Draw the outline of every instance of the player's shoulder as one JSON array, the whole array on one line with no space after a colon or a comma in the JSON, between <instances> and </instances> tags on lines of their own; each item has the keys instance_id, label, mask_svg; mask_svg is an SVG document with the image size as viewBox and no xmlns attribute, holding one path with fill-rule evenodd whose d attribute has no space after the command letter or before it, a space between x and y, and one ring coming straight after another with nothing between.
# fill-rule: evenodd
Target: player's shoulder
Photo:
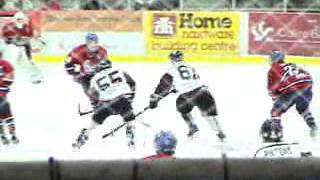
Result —
<instances>
[{"instance_id":1,"label":"player's shoulder","mask_svg":"<svg viewBox=\"0 0 320 180\"><path fill-rule=\"evenodd\" d=\"M86 49L86 44L81 44L79 45L74 48L74 51L82 51Z\"/></svg>"},{"instance_id":2,"label":"player's shoulder","mask_svg":"<svg viewBox=\"0 0 320 180\"><path fill-rule=\"evenodd\" d=\"M101 45L98 45L99 51L102 52L107 52L107 48Z\"/></svg>"},{"instance_id":3,"label":"player's shoulder","mask_svg":"<svg viewBox=\"0 0 320 180\"><path fill-rule=\"evenodd\" d=\"M85 44L81 44L73 48L69 54L71 56L77 55L82 53L85 52L86 46Z\"/></svg>"}]
</instances>

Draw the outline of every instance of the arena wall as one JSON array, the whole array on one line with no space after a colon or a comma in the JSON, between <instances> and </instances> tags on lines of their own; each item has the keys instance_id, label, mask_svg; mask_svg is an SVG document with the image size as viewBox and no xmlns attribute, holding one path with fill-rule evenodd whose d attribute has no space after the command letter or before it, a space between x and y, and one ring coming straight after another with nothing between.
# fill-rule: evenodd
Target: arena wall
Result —
<instances>
[{"instance_id":1,"label":"arena wall","mask_svg":"<svg viewBox=\"0 0 320 180\"><path fill-rule=\"evenodd\" d=\"M129 180L211 180L247 180L251 179L268 180L315 180L320 179L320 159L307 158L297 159L229 159L225 158L219 159L180 159L152 161L133 160L121 161L88 161L84 160L78 161L58 160L51 158L47 161L31 162L0 162L0 179L3 180L76 180L101 180L106 179Z\"/></svg>"}]
</instances>

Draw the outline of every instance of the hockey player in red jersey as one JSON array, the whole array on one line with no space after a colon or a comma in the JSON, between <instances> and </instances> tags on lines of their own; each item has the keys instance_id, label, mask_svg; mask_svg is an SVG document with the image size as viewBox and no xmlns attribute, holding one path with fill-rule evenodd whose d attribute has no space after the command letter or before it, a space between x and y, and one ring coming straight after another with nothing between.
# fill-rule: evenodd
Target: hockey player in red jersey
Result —
<instances>
[{"instance_id":1,"label":"hockey player in red jersey","mask_svg":"<svg viewBox=\"0 0 320 180\"><path fill-rule=\"evenodd\" d=\"M176 91L179 95L176 101L176 107L178 112L181 113L182 117L189 127L189 131L188 136L191 137L199 130L197 126L194 121L193 117L191 113L194 107L198 107L203 115L207 120L210 126L216 133L219 139L222 140L226 137L220 126L216 117L217 115L217 110L214 98L208 90L206 86L200 81L200 78L195 69L186 64L183 59L183 53L180 51L175 51L170 53L169 57L172 63L172 66L167 73L164 74L156 88L155 92L151 95L149 107L153 108L157 107L158 102L172 90Z\"/></svg>"},{"instance_id":2,"label":"hockey player in red jersey","mask_svg":"<svg viewBox=\"0 0 320 180\"><path fill-rule=\"evenodd\" d=\"M8 61L4 60L0 60L0 134L2 143L6 145L10 143L17 144L19 141L16 135L16 131L14 119L11 111L10 104L7 98L7 94L9 93L11 84L13 83L14 77L14 69L13 67ZM5 126L7 126L9 130L8 132L12 136L8 139L5 132Z\"/></svg>"},{"instance_id":3,"label":"hockey player in red jersey","mask_svg":"<svg viewBox=\"0 0 320 180\"><path fill-rule=\"evenodd\" d=\"M42 82L43 77L41 72L32 59L32 52L31 41L35 36L34 30L32 25L28 18L25 14L21 12L17 12L13 17L13 21L9 22L3 26L2 31L2 36L7 46L4 52L3 56L5 59L9 59L15 63L23 61L23 59L27 59L28 65L30 65L31 71L31 81L34 83L38 83Z\"/></svg>"},{"instance_id":4,"label":"hockey player in red jersey","mask_svg":"<svg viewBox=\"0 0 320 180\"><path fill-rule=\"evenodd\" d=\"M278 142L282 140L283 135L281 121L281 115L287 111L291 107L295 105L297 111L303 118L310 129L310 133L311 137L315 137L318 129L313 116L309 109L309 105L312 99L312 87L313 83L311 75L305 70L299 67L295 64L289 63L284 63L285 56L283 52L279 51L272 51L270 56L271 62L271 67L268 73L268 89L270 95L274 101L273 107L271 111L271 119L266 120L263 124L260 132L264 141L267 142Z\"/></svg>"},{"instance_id":5,"label":"hockey player in red jersey","mask_svg":"<svg viewBox=\"0 0 320 180\"><path fill-rule=\"evenodd\" d=\"M69 53L67 58L65 61L65 68L68 74L73 76L73 78L76 82L80 83L84 91L89 97L91 101L91 102L94 106L96 102L94 98L90 97L90 96L87 92L87 91L89 87L91 78L93 77L96 66L101 61L107 59L107 50L103 47L98 44L99 42L98 37L96 34L92 33L88 33L85 38L85 44L82 44L76 47Z\"/></svg>"},{"instance_id":6,"label":"hockey player in red jersey","mask_svg":"<svg viewBox=\"0 0 320 180\"><path fill-rule=\"evenodd\" d=\"M154 146L156 150L156 154L151 156L145 157L144 160L151 160L170 159L175 159L175 157L174 156L177 144L177 140L173 133L169 131L161 131L155 135L154 142Z\"/></svg>"}]
</instances>

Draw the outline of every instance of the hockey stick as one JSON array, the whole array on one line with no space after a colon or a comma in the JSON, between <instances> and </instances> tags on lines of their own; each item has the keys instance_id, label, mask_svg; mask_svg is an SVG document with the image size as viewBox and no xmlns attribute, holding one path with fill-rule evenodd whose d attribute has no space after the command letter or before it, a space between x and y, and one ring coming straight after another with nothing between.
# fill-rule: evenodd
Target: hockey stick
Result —
<instances>
[{"instance_id":1,"label":"hockey stick","mask_svg":"<svg viewBox=\"0 0 320 180\"><path fill-rule=\"evenodd\" d=\"M94 109L92 109L88 111L81 111L81 108L79 103L78 106L78 114L81 116L89 114L94 112Z\"/></svg>"},{"instance_id":2,"label":"hockey stick","mask_svg":"<svg viewBox=\"0 0 320 180\"><path fill-rule=\"evenodd\" d=\"M103 135L102 137L103 139L111 135L112 135L128 123L129 122L124 122L112 130L108 133ZM148 106L146 107L141 111L139 112L135 115L135 118L139 116L145 112L147 110L151 108ZM149 127L151 126L149 125L148 125ZM143 123L142 121L141 123Z\"/></svg>"}]
</instances>

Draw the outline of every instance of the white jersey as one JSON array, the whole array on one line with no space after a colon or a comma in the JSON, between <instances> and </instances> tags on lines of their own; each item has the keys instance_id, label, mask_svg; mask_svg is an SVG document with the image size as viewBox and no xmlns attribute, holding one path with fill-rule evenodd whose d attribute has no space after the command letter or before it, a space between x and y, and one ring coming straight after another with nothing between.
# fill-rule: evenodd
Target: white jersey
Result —
<instances>
[{"instance_id":1,"label":"white jersey","mask_svg":"<svg viewBox=\"0 0 320 180\"><path fill-rule=\"evenodd\" d=\"M174 66L170 68L168 72L168 74L172 76L173 78L173 88L175 89L181 94L188 92L189 92L204 85L200 80L199 76L195 70L195 69L187 65L183 62L179 62L172 65Z\"/></svg>"},{"instance_id":2,"label":"white jersey","mask_svg":"<svg viewBox=\"0 0 320 180\"><path fill-rule=\"evenodd\" d=\"M132 93L132 91L126 80L125 76L123 71L117 69L111 68L100 71L92 77L91 81L90 88L98 93L99 100L104 101L112 100L113 99L121 95L128 94Z\"/></svg>"}]
</instances>

